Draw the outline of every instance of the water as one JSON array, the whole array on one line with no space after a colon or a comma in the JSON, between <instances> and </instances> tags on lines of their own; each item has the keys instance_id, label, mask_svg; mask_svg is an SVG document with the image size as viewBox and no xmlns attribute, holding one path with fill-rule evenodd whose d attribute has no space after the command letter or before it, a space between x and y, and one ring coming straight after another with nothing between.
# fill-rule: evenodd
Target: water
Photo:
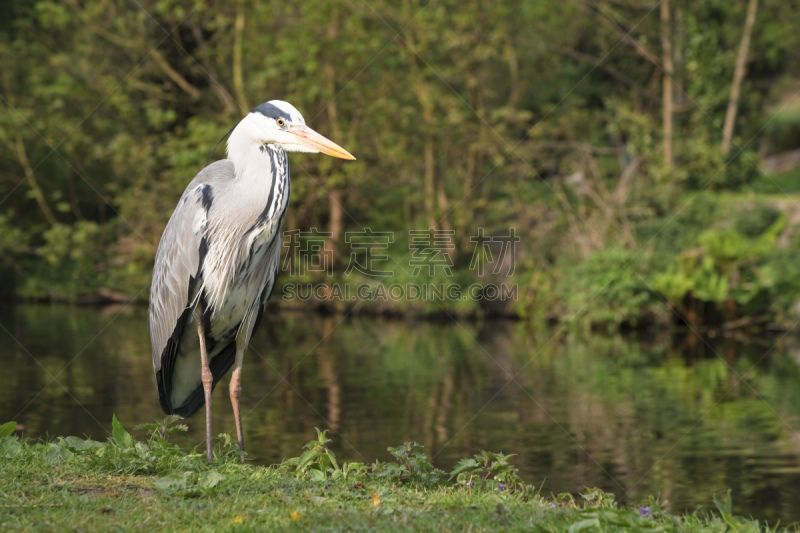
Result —
<instances>
[{"instance_id":1,"label":"water","mask_svg":"<svg viewBox=\"0 0 800 533\"><path fill-rule=\"evenodd\" d=\"M314 436L314 427L330 429L339 458L367 462L389 459L386 448L412 439L425 445L440 468L448 469L459 459L485 449L519 454L514 460L524 480L555 494L598 487L616 494L618 499L634 504L655 493L674 511L713 508L713 496L722 497L730 487L736 512L774 523L800 521L800 434L796 430L800 413L800 351L789 336L773 349L777 337L739 343L720 339L707 346L694 337L657 337L639 341L618 337L553 335L552 331L517 322L487 321L482 323L408 322L295 313L267 314L245 358L242 401L248 451L264 464L299 455L302 445ZM0 308L0 421L16 419L30 437L74 435L106 438L114 412L127 428L161 416L153 382L145 309L140 307L99 309L22 305ZM235 433L225 385L214 392L214 432ZM201 414L189 420L191 435L186 446L203 441Z\"/></svg>"}]
</instances>

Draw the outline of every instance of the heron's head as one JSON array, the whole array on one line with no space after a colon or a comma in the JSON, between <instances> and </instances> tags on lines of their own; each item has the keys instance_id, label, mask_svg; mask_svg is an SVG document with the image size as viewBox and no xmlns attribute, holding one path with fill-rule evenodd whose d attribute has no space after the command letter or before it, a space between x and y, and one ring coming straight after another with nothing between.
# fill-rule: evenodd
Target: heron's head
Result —
<instances>
[{"instance_id":1,"label":"heron's head","mask_svg":"<svg viewBox=\"0 0 800 533\"><path fill-rule=\"evenodd\" d=\"M350 153L335 143L306 126L304 118L296 108L287 102L278 100L273 100L256 106L234 129L228 142L228 149L229 155L233 149L260 148L265 145L276 145L288 151L317 153L321 152L334 157L350 160L356 159Z\"/></svg>"}]
</instances>

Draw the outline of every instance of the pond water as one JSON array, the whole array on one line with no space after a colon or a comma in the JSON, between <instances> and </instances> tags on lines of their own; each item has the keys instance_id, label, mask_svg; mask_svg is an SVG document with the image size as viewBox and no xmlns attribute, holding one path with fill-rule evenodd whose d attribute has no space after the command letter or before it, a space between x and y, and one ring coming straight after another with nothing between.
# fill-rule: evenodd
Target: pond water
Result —
<instances>
[{"instance_id":1,"label":"pond water","mask_svg":"<svg viewBox=\"0 0 800 533\"><path fill-rule=\"evenodd\" d=\"M339 459L373 462L390 458L385 449L411 439L425 445L439 468L448 469L458 460L484 449L518 454L514 460L525 482L543 487L544 493L580 492L586 487L598 487L616 494L618 499L635 504L653 493L673 511L713 508L713 500L731 488L735 512L774 522L800 521L800 374L800 344L791 336L744 342L716 339L705 344L694 337L652 336L639 340L591 335L561 335L520 322L494 321L471 323L402 321L282 312L267 314L245 358L242 400L247 449L262 464L300 455L302 445L314 436L314 427L330 429ZM75 435L103 439L109 432L113 412L127 428L161 417L154 385L144 307L95 309L60 306L20 305L0 308L0 422L13 419L22 424L28 437ZM225 385L213 394L214 432L236 434ZM190 432L187 447L203 442L202 412L188 421Z\"/></svg>"}]
</instances>

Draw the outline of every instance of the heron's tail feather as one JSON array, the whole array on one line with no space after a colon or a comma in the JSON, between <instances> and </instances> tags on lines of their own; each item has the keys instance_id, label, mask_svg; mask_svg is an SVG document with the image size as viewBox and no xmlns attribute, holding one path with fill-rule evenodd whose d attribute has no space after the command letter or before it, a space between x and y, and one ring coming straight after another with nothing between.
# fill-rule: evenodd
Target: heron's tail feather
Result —
<instances>
[{"instance_id":1,"label":"heron's tail feather","mask_svg":"<svg viewBox=\"0 0 800 533\"><path fill-rule=\"evenodd\" d=\"M159 400L163 411L167 414L175 414L187 418L195 414L205 403L205 397L202 382L199 382L197 386L179 406L172 405L172 379L171 372L162 374L166 368L161 368L156 377L158 388ZM230 368L235 360L236 344L232 342L210 360L209 366L213 376L212 391Z\"/></svg>"}]
</instances>

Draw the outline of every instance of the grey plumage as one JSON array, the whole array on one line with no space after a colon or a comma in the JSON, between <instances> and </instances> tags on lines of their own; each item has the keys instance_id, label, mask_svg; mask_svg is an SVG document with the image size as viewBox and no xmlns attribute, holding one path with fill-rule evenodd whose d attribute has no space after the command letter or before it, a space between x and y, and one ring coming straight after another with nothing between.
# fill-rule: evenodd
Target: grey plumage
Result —
<instances>
[{"instance_id":1,"label":"grey plumage","mask_svg":"<svg viewBox=\"0 0 800 533\"><path fill-rule=\"evenodd\" d=\"M206 404L207 455L211 459L210 434L211 427L209 403L212 389L233 364L234 368L230 389L240 445L243 449L243 435L238 407L242 358L253 330L260 320L276 279L280 256L280 230L289 200L290 176L287 151L322 152L345 159L354 159L352 155L307 127L300 113L286 102L272 101L258 106L232 130L227 146L228 158L209 165L196 176L185 190L164 232L157 251L150 296L149 319L153 364L161 407L167 413L189 417Z\"/></svg>"},{"instance_id":2,"label":"grey plumage","mask_svg":"<svg viewBox=\"0 0 800 533\"><path fill-rule=\"evenodd\" d=\"M254 313L259 319L275 281L280 251L280 228L289 195L289 168L285 151L273 147L263 155L271 161L264 165L274 176L268 195L259 202L251 195L238 201L231 197L236 176L234 164L229 160L218 161L199 173L187 188L166 228L157 252L150 301L150 327L153 350L152 354L161 405L165 413L190 417L203 405L199 345L192 311L199 306L207 331L208 352L215 385L230 367L237 333L249 338L258 320L251 320L246 331L239 331L244 321ZM278 158L283 164L274 164ZM223 357L215 364L217 356Z\"/></svg>"}]
</instances>

